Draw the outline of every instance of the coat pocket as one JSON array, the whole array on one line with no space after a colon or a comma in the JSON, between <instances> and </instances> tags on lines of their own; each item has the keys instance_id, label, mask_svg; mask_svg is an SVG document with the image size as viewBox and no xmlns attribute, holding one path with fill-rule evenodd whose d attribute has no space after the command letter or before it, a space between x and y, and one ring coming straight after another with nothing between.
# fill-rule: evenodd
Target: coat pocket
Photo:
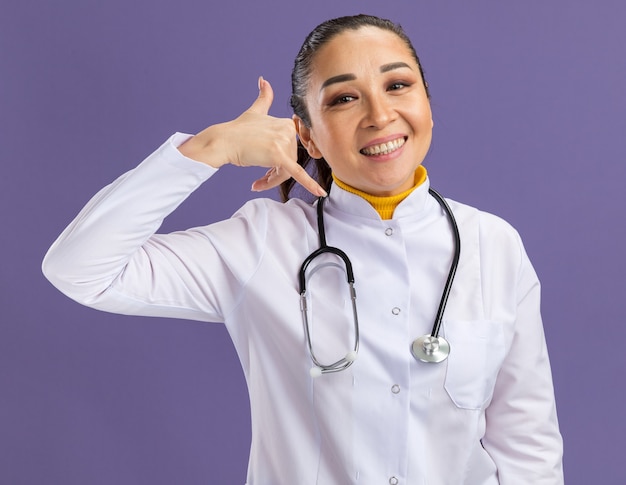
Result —
<instances>
[{"instance_id":1,"label":"coat pocket","mask_svg":"<svg viewBox=\"0 0 626 485\"><path fill-rule=\"evenodd\" d=\"M455 405L460 408L474 410L480 409L491 398L498 373L505 356L505 348L502 325L497 322L484 320L458 321L445 321L443 326L445 337L450 342L450 350L444 387Z\"/></svg>"}]
</instances>

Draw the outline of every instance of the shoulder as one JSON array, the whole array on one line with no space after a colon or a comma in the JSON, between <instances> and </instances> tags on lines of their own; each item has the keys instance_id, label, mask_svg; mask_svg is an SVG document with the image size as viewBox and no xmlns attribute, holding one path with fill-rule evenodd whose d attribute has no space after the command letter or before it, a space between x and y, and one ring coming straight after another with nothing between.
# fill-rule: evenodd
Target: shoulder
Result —
<instances>
[{"instance_id":1,"label":"shoulder","mask_svg":"<svg viewBox=\"0 0 626 485\"><path fill-rule=\"evenodd\" d=\"M453 200L447 200L458 223L460 231L472 234L474 234L477 239L481 252L486 255L506 254L510 257L521 258L524 252L523 244L518 231L507 221L499 216Z\"/></svg>"},{"instance_id":2,"label":"shoulder","mask_svg":"<svg viewBox=\"0 0 626 485\"><path fill-rule=\"evenodd\" d=\"M532 288L539 285L539 280L527 253L519 233L509 222L494 214L454 201L449 201L450 206L457 219L462 242L461 253L478 263L484 294L496 294L500 293L517 295L519 300Z\"/></svg>"},{"instance_id":3,"label":"shoulder","mask_svg":"<svg viewBox=\"0 0 626 485\"><path fill-rule=\"evenodd\" d=\"M263 226L267 229L274 227L280 228L282 230L288 230L290 226L295 226L301 229L305 225L310 225L315 219L315 210L313 205L300 199L292 199L285 203L269 198L256 198L245 203L232 217L234 219L243 219L256 226Z\"/></svg>"},{"instance_id":4,"label":"shoulder","mask_svg":"<svg viewBox=\"0 0 626 485\"><path fill-rule=\"evenodd\" d=\"M519 233L508 221L497 215L451 199L446 199L450 206L456 218L458 223L477 225L479 229L484 236L495 236L499 235L506 237L519 238Z\"/></svg>"},{"instance_id":5,"label":"shoulder","mask_svg":"<svg viewBox=\"0 0 626 485\"><path fill-rule=\"evenodd\" d=\"M241 214L270 214L279 217L301 217L312 211L314 206L300 199L291 199L286 202L282 202L269 198L262 197L248 200L234 215Z\"/></svg>"}]
</instances>

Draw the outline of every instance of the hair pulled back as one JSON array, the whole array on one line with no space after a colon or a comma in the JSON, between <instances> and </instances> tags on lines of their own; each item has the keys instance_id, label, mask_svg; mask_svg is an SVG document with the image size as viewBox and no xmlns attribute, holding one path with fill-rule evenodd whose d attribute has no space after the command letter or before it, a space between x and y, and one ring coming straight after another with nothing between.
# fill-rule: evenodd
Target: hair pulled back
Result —
<instances>
[{"instance_id":1,"label":"hair pulled back","mask_svg":"<svg viewBox=\"0 0 626 485\"><path fill-rule=\"evenodd\" d=\"M364 27L376 27L393 33L403 40L417 64L425 87L427 96L430 97L422 67L416 52L410 40L400 25L389 20L369 15L361 14L357 15L340 17L326 21L317 26L306 38L295 59L291 76L292 86L292 93L290 99L290 104L295 115L299 117L307 127L312 126L305 100L311 74L313 60L317 51L335 37L348 30L357 30ZM303 145L298 139L298 163L307 170L312 160L314 164L314 171L312 175L324 189L328 191L332 180L331 170L324 158L312 159ZM291 178L280 185L280 194L283 201L287 201L295 184L295 180Z\"/></svg>"}]
</instances>

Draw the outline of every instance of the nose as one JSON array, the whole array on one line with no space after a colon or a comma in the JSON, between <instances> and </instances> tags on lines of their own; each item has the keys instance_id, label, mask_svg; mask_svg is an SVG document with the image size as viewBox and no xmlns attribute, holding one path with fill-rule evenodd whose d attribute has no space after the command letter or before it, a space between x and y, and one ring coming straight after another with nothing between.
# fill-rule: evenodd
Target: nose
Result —
<instances>
[{"instance_id":1,"label":"nose","mask_svg":"<svg viewBox=\"0 0 626 485\"><path fill-rule=\"evenodd\" d=\"M397 115L388 97L383 94L374 94L369 96L366 103L366 111L363 121L364 127L381 129L385 127L395 119Z\"/></svg>"}]
</instances>

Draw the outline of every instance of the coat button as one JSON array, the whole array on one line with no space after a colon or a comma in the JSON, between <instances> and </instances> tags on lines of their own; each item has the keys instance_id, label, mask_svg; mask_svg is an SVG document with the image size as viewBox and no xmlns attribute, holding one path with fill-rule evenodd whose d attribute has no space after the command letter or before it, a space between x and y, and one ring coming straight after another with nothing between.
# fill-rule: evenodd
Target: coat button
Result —
<instances>
[{"instance_id":1,"label":"coat button","mask_svg":"<svg viewBox=\"0 0 626 485\"><path fill-rule=\"evenodd\" d=\"M398 384L394 384L391 388L392 393L397 394L399 393L401 389L399 385Z\"/></svg>"},{"instance_id":2,"label":"coat button","mask_svg":"<svg viewBox=\"0 0 626 485\"><path fill-rule=\"evenodd\" d=\"M392 476L389 480L389 484L392 485L398 485L399 481L395 476Z\"/></svg>"},{"instance_id":3,"label":"coat button","mask_svg":"<svg viewBox=\"0 0 626 485\"><path fill-rule=\"evenodd\" d=\"M400 314L401 310L401 309L397 307L393 307L391 311L393 315L396 315Z\"/></svg>"},{"instance_id":4,"label":"coat button","mask_svg":"<svg viewBox=\"0 0 626 485\"><path fill-rule=\"evenodd\" d=\"M388 236L394 235L393 234L393 228L389 227L385 230L385 234Z\"/></svg>"}]
</instances>

